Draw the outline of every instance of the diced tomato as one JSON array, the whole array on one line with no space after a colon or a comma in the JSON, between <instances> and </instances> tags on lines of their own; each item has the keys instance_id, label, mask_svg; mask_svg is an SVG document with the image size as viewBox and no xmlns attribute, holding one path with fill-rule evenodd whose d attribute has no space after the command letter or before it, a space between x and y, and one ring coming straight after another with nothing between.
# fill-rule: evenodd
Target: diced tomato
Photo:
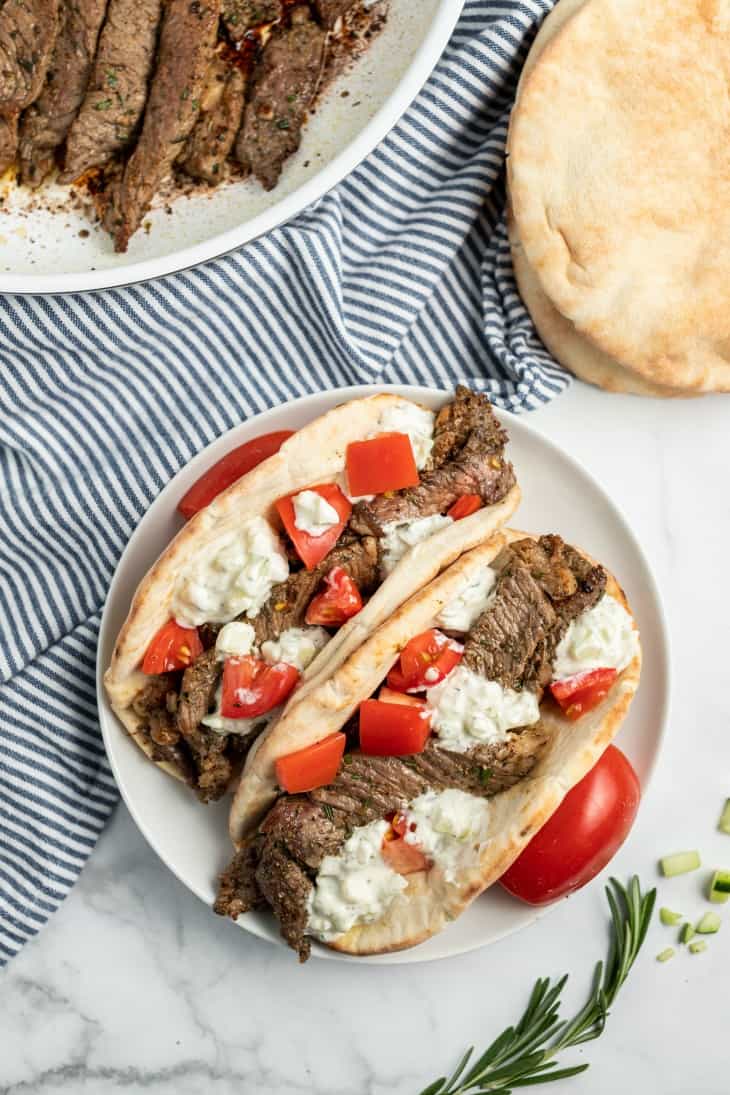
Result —
<instances>
[{"instance_id":1,"label":"diced tomato","mask_svg":"<svg viewBox=\"0 0 730 1095\"><path fill-rule=\"evenodd\" d=\"M463 651L463 646L436 629L431 629L412 638L401 653L399 661L390 671L387 678L388 686L398 691L418 692L431 687L443 680L460 661Z\"/></svg>"},{"instance_id":2,"label":"diced tomato","mask_svg":"<svg viewBox=\"0 0 730 1095\"><path fill-rule=\"evenodd\" d=\"M468 494L460 497L447 511L447 515L456 521L466 517L478 511L482 506L482 500L480 496L475 494Z\"/></svg>"},{"instance_id":3,"label":"diced tomato","mask_svg":"<svg viewBox=\"0 0 730 1095\"><path fill-rule=\"evenodd\" d=\"M266 434L248 441L229 452L204 473L189 489L178 504L177 509L187 520L206 506L219 494L238 479L270 456L276 453L284 442L293 435L293 431L284 430Z\"/></svg>"},{"instance_id":4,"label":"diced tomato","mask_svg":"<svg viewBox=\"0 0 730 1095\"><path fill-rule=\"evenodd\" d=\"M382 686L378 694L378 700L385 703L406 705L423 709L425 706L425 701L407 693L384 686Z\"/></svg>"},{"instance_id":5,"label":"diced tomato","mask_svg":"<svg viewBox=\"0 0 730 1095\"><path fill-rule=\"evenodd\" d=\"M203 647L196 628L184 628L174 620L170 620L159 629L149 644L142 663L142 672L146 674L157 674L186 668L202 653Z\"/></svg>"},{"instance_id":6,"label":"diced tomato","mask_svg":"<svg viewBox=\"0 0 730 1095\"><path fill-rule=\"evenodd\" d=\"M400 756L416 754L423 751L430 732L430 720L425 705L421 705L417 708L409 705L387 703L380 700L369 699L360 704L359 732L361 750L364 754L386 756Z\"/></svg>"},{"instance_id":7,"label":"diced tomato","mask_svg":"<svg viewBox=\"0 0 730 1095\"><path fill-rule=\"evenodd\" d=\"M411 443L407 434L397 433L385 433L369 440L352 442L347 447L346 464L349 493L354 496L378 494L388 491L393 491L418 484L419 478Z\"/></svg>"},{"instance_id":8,"label":"diced tomato","mask_svg":"<svg viewBox=\"0 0 730 1095\"><path fill-rule=\"evenodd\" d=\"M344 733L336 732L314 744L280 758L275 763L276 776L279 786L285 791L292 794L306 792L331 783L336 777L345 748L346 738Z\"/></svg>"},{"instance_id":9,"label":"diced tomato","mask_svg":"<svg viewBox=\"0 0 730 1095\"><path fill-rule=\"evenodd\" d=\"M418 845L408 842L401 836L396 836L389 840L387 832L381 848L382 857L391 868L401 875L406 875L431 868L431 862Z\"/></svg>"},{"instance_id":10,"label":"diced tomato","mask_svg":"<svg viewBox=\"0 0 730 1095\"><path fill-rule=\"evenodd\" d=\"M276 503L276 507L286 530L294 545L298 554L308 570L313 569L328 553L337 541L352 512L352 505L336 484L325 484L304 488L317 493L337 511L338 521L320 536L314 537L296 527L295 520L294 499L300 491L280 499Z\"/></svg>"},{"instance_id":11,"label":"diced tomato","mask_svg":"<svg viewBox=\"0 0 730 1095\"><path fill-rule=\"evenodd\" d=\"M324 580L327 588L312 599L306 613L305 620L306 624L330 627L337 627L359 612L362 607L362 599L357 586L348 573L340 566L335 566L326 576Z\"/></svg>"},{"instance_id":12,"label":"diced tomato","mask_svg":"<svg viewBox=\"0 0 730 1095\"><path fill-rule=\"evenodd\" d=\"M593 769L567 793L561 804L501 878L500 883L512 894L530 904L543 905L573 892L588 882L605 867L626 839L639 809L641 790L636 773L623 753L611 745L605 751Z\"/></svg>"},{"instance_id":13,"label":"diced tomato","mask_svg":"<svg viewBox=\"0 0 730 1095\"><path fill-rule=\"evenodd\" d=\"M221 713L224 718L248 718L264 715L286 699L298 682L300 674L296 668L288 663L280 662L270 665L264 661L251 655L228 657L224 663L221 699Z\"/></svg>"},{"instance_id":14,"label":"diced tomato","mask_svg":"<svg viewBox=\"0 0 730 1095\"><path fill-rule=\"evenodd\" d=\"M578 674L552 683L550 687L552 694L569 720L575 721L594 708L605 698L617 676L617 670L613 668L599 668Z\"/></svg>"}]
</instances>

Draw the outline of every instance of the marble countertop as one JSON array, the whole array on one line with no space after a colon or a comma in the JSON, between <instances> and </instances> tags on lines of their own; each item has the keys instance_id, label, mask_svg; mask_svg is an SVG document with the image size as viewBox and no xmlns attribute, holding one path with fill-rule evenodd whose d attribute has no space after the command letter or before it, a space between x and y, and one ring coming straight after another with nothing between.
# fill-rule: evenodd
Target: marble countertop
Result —
<instances>
[{"instance_id":1,"label":"marble countertop","mask_svg":"<svg viewBox=\"0 0 730 1095\"><path fill-rule=\"evenodd\" d=\"M522 933L474 953L429 964L378 968L314 960L301 969L289 952L259 941L212 915L160 864L120 805L74 892L43 931L0 975L0 1092L10 1095L104 1095L153 1091L157 1095L296 1095L416 1095L427 1083L449 1071L468 1044L484 1047L505 1025L518 1018L536 976L571 972L565 1009L582 1002L593 964L604 953L607 936L602 885L595 882ZM693 916L705 907L700 888L707 871L669 882L657 879L656 855L685 847L701 849L707 867L730 866L730 840L714 828L723 802L730 793L730 725L724 686L728 676L728 544L730 540L730 396L667 403L606 395L578 384L530 420L580 458L622 506L651 559L667 603L673 644L674 693L669 735L635 827L610 869L622 879L637 871L645 883L659 882L660 901ZM653 959L675 934L657 923L601 1039L567 1055L565 1063L591 1062L588 1073L544 1088L556 1095L614 1095L618 1091L673 1095L727 1095L727 1019L730 917L727 924L702 956L681 953L664 966Z\"/></svg>"}]
</instances>

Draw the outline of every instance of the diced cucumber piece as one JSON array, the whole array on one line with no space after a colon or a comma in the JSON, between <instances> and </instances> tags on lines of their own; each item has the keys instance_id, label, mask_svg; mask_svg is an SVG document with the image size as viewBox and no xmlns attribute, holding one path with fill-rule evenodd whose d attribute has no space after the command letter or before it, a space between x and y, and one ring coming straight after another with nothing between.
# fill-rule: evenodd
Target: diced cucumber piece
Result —
<instances>
[{"instance_id":1,"label":"diced cucumber piece","mask_svg":"<svg viewBox=\"0 0 730 1095\"><path fill-rule=\"evenodd\" d=\"M719 931L721 924L721 918L716 912L706 912L697 924L696 929L697 933L702 934L713 934Z\"/></svg>"},{"instance_id":2,"label":"diced cucumber piece","mask_svg":"<svg viewBox=\"0 0 730 1095\"><path fill-rule=\"evenodd\" d=\"M671 959L675 954L675 949L672 947L667 947L659 953L656 957L657 961L661 962L665 962Z\"/></svg>"},{"instance_id":3,"label":"diced cucumber piece","mask_svg":"<svg viewBox=\"0 0 730 1095\"><path fill-rule=\"evenodd\" d=\"M680 943L686 944L690 942L695 934L695 930L691 923L687 922L683 925L680 934Z\"/></svg>"},{"instance_id":4,"label":"diced cucumber piece","mask_svg":"<svg viewBox=\"0 0 730 1095\"><path fill-rule=\"evenodd\" d=\"M698 851L687 851L672 854L664 857L660 860L661 870L665 877L674 877L697 869L702 865Z\"/></svg>"},{"instance_id":5,"label":"diced cucumber piece","mask_svg":"<svg viewBox=\"0 0 730 1095\"><path fill-rule=\"evenodd\" d=\"M726 903L730 897L730 871L716 870L711 879L708 895L710 901L716 903Z\"/></svg>"},{"instance_id":6,"label":"diced cucumber piece","mask_svg":"<svg viewBox=\"0 0 730 1095\"><path fill-rule=\"evenodd\" d=\"M730 836L730 798L728 798L725 803L722 813L719 820L718 827L720 831Z\"/></svg>"},{"instance_id":7,"label":"diced cucumber piece","mask_svg":"<svg viewBox=\"0 0 730 1095\"><path fill-rule=\"evenodd\" d=\"M690 944L689 949L691 954L698 954L704 952L707 948L707 943L703 940L699 940Z\"/></svg>"},{"instance_id":8,"label":"diced cucumber piece","mask_svg":"<svg viewBox=\"0 0 730 1095\"><path fill-rule=\"evenodd\" d=\"M682 920L682 914L672 911L665 907L661 907L659 914L661 923L667 926L674 926Z\"/></svg>"}]
</instances>

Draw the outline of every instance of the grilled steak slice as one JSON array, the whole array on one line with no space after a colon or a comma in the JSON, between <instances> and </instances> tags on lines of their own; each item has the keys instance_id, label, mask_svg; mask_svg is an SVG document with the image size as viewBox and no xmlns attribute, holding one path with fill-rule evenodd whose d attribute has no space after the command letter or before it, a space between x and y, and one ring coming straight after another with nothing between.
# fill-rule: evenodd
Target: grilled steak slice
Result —
<instances>
[{"instance_id":1,"label":"grilled steak slice","mask_svg":"<svg viewBox=\"0 0 730 1095\"><path fill-rule=\"evenodd\" d=\"M271 23L279 19L281 15L281 0L223 0L222 11L222 19L228 33L234 42L240 41L248 30L259 25Z\"/></svg>"},{"instance_id":2,"label":"grilled steak slice","mask_svg":"<svg viewBox=\"0 0 730 1095\"><path fill-rule=\"evenodd\" d=\"M106 7L106 0L67 0L61 10L61 22L46 80L39 97L25 112L21 120L19 140L20 178L23 183L36 188L53 168L55 152L64 141L85 94L92 66L98 38Z\"/></svg>"},{"instance_id":3,"label":"grilled steak slice","mask_svg":"<svg viewBox=\"0 0 730 1095\"><path fill-rule=\"evenodd\" d=\"M425 470L432 470L442 466L463 447L472 431L479 426L488 424L493 433L493 445L504 448L507 439L506 434L497 421L488 398L484 394L474 392L462 385L458 385L452 402L444 406L437 414L434 426L433 447Z\"/></svg>"},{"instance_id":4,"label":"grilled steak slice","mask_svg":"<svg viewBox=\"0 0 730 1095\"><path fill-rule=\"evenodd\" d=\"M169 172L196 120L201 92L214 50L220 11L220 0L169 0L165 7L162 25L158 61L146 108L142 133L120 181L113 186L104 220L105 225L114 237L116 251L126 251L130 237L139 226L161 181Z\"/></svg>"},{"instance_id":5,"label":"grilled steak slice","mask_svg":"<svg viewBox=\"0 0 730 1095\"><path fill-rule=\"evenodd\" d=\"M501 501L515 483L512 465L502 457L503 442L500 428L494 429L494 423L487 419L472 430L466 442L457 455L432 471L423 472L419 485L394 493L389 497L383 494L368 502L359 502L354 508L350 523L353 530L361 534L368 532L381 536L385 525L409 521L444 512L463 494L478 494L486 506Z\"/></svg>"},{"instance_id":6,"label":"grilled steak slice","mask_svg":"<svg viewBox=\"0 0 730 1095\"><path fill-rule=\"evenodd\" d=\"M225 793L233 772L231 758L227 753L228 736L214 732L201 724L201 720L207 713L212 703L221 668L216 660L215 649L203 652L184 672L177 708L176 721L177 728L190 750L196 770L196 786L200 799L205 802L217 800Z\"/></svg>"},{"instance_id":7,"label":"grilled steak slice","mask_svg":"<svg viewBox=\"0 0 730 1095\"><path fill-rule=\"evenodd\" d=\"M254 628L257 644L277 638L286 629L303 626L307 608L325 576L336 566L341 566L354 581L361 593L367 594L375 585L378 569L377 542L371 537L366 537L361 540L341 541L312 571L302 570L294 572L284 581L274 586L268 600L256 617L249 621Z\"/></svg>"},{"instance_id":8,"label":"grilled steak slice","mask_svg":"<svg viewBox=\"0 0 730 1095\"><path fill-rule=\"evenodd\" d=\"M594 606L603 595L606 589L607 575L603 567L593 563L556 535L541 536L537 541L528 538L511 544L511 551L525 563L534 579L551 599L564 626L584 611Z\"/></svg>"},{"instance_id":9,"label":"grilled steak slice","mask_svg":"<svg viewBox=\"0 0 730 1095\"><path fill-rule=\"evenodd\" d=\"M518 731L509 733L506 741L474 748L463 754L442 749L431 740L423 752L404 760L433 790L456 788L475 795L491 796L509 788L529 774L535 765L542 749L548 741L548 734L540 722Z\"/></svg>"},{"instance_id":10,"label":"grilled steak slice","mask_svg":"<svg viewBox=\"0 0 730 1095\"><path fill-rule=\"evenodd\" d=\"M298 952L301 962L309 957L311 943L305 934L308 920L307 901L313 885L306 873L274 839L267 839L263 844L255 876L257 887L262 896L271 908L280 924L281 934L289 945Z\"/></svg>"},{"instance_id":11,"label":"grilled steak slice","mask_svg":"<svg viewBox=\"0 0 730 1095\"><path fill-rule=\"evenodd\" d=\"M59 17L59 0L6 0L0 11L0 112L4 115L16 114L31 104L39 94L44 82L58 31Z\"/></svg>"},{"instance_id":12,"label":"grilled steak slice","mask_svg":"<svg viewBox=\"0 0 730 1095\"><path fill-rule=\"evenodd\" d=\"M313 7L319 20L326 28L331 29L334 25L338 18L344 15L354 4L356 0L312 0Z\"/></svg>"},{"instance_id":13,"label":"grilled steak slice","mask_svg":"<svg viewBox=\"0 0 730 1095\"><path fill-rule=\"evenodd\" d=\"M239 130L244 106L246 81L241 70L228 64L217 55L211 64L200 103L200 113L183 151L179 166L189 176L215 184L221 181L227 159Z\"/></svg>"},{"instance_id":14,"label":"grilled steak slice","mask_svg":"<svg viewBox=\"0 0 730 1095\"><path fill-rule=\"evenodd\" d=\"M18 117L16 113L6 116L0 116L0 175L15 161L17 149L18 129Z\"/></svg>"},{"instance_id":15,"label":"grilled steak slice","mask_svg":"<svg viewBox=\"0 0 730 1095\"><path fill-rule=\"evenodd\" d=\"M243 167L250 169L266 190L271 190L278 181L284 160L299 148L302 127L319 82L323 62L326 33L312 20L307 6L298 6L291 11L291 26L275 28L253 72L249 100L235 147L236 158Z\"/></svg>"},{"instance_id":16,"label":"grilled steak slice","mask_svg":"<svg viewBox=\"0 0 730 1095\"><path fill-rule=\"evenodd\" d=\"M231 863L220 876L218 893L213 910L220 915L227 915L234 919L260 904L262 900L255 878L259 855L258 843L254 841L247 843L234 857Z\"/></svg>"},{"instance_id":17,"label":"grilled steak slice","mask_svg":"<svg viewBox=\"0 0 730 1095\"><path fill-rule=\"evenodd\" d=\"M161 16L161 0L110 0L90 81L80 110L68 133L64 170L60 177L60 182L71 183L89 169L101 166L128 146L136 135L143 112L154 62L158 27Z\"/></svg>"},{"instance_id":18,"label":"grilled steak slice","mask_svg":"<svg viewBox=\"0 0 730 1095\"><path fill-rule=\"evenodd\" d=\"M595 566L556 536L545 536L536 541L527 539L513 544L501 553L493 565L500 571L491 603L472 628L465 644L463 661L466 666L490 680L496 680L504 686L518 690L526 687L541 690L550 679L552 654L569 622L582 611L596 604L605 590L606 574L601 566Z\"/></svg>"}]
</instances>

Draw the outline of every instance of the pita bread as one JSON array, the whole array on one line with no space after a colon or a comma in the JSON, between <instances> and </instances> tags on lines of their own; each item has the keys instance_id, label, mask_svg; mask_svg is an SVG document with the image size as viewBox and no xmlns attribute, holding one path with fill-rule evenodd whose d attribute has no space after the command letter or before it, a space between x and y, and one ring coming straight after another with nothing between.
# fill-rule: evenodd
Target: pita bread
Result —
<instances>
[{"instance_id":1,"label":"pita bread","mask_svg":"<svg viewBox=\"0 0 730 1095\"><path fill-rule=\"evenodd\" d=\"M277 452L231 486L185 524L139 585L103 680L113 709L137 745L165 771L182 781L184 774L172 764L155 760L151 743L130 703L148 680L138 667L152 638L169 617L176 578L198 555L251 517L262 516L280 527L274 504L282 496L321 482L335 480L344 470L347 444L375 433L384 410L411 400L389 393L382 393L340 405L296 432ZM473 515L443 529L407 553L366 604L361 613L342 628L306 670L300 690L321 677L354 651L364 636L386 619L398 605L466 550L476 545L507 521L520 502L520 490L516 485L499 504L481 509Z\"/></svg>"},{"instance_id":2,"label":"pita bread","mask_svg":"<svg viewBox=\"0 0 730 1095\"><path fill-rule=\"evenodd\" d=\"M581 336L615 363L658 386L699 391L730 390L730 310L728 306L730 219L730 120L726 92L730 69L730 0L716 0L708 6L693 0L672 0L660 6L648 0L560 0L523 76L508 139L508 180L517 229L528 265L547 298Z\"/></svg>"},{"instance_id":3,"label":"pita bread","mask_svg":"<svg viewBox=\"0 0 730 1095\"><path fill-rule=\"evenodd\" d=\"M457 882L447 882L437 867L408 876L408 886L378 923L357 926L327 944L334 949L356 955L384 953L416 945L437 932L457 916L483 890L501 876L559 805L567 792L592 768L623 722L640 679L641 653L618 677L605 701L577 722L570 722L550 703L540 710L542 722L551 731L550 740L532 773L511 788L492 797L487 841L477 865L461 874ZM450 568L400 607L384 625L331 675L318 689L295 703L248 765L232 808L231 833L238 842L253 830L276 797L276 789L271 787L268 766L275 758L312 743L340 729L362 701L379 687L399 652L411 637L434 625L439 613L482 569L494 560L506 543L526 537L525 533L507 530L459 558ZM610 575L606 591L630 611L624 593Z\"/></svg>"},{"instance_id":4,"label":"pita bread","mask_svg":"<svg viewBox=\"0 0 730 1095\"><path fill-rule=\"evenodd\" d=\"M658 385L623 367L580 334L572 323L557 310L546 296L536 275L529 265L517 234L513 218L508 215L508 227L514 273L520 295L542 342L558 362L580 379L610 392L667 398L687 397L697 393Z\"/></svg>"}]
</instances>

